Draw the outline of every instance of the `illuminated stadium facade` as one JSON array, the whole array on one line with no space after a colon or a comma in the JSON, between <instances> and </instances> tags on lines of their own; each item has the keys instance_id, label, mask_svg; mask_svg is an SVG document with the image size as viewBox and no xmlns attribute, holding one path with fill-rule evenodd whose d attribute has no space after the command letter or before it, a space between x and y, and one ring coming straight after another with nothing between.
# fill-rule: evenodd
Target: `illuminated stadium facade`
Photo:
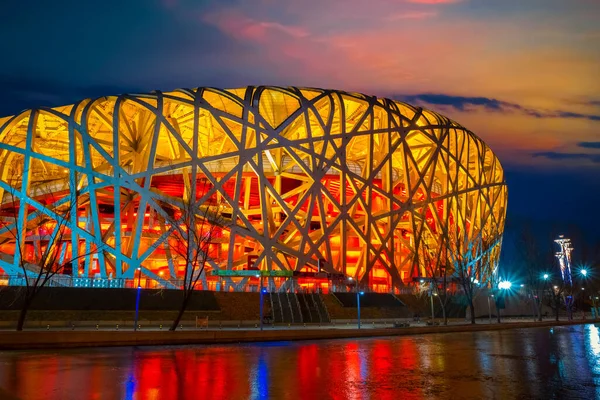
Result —
<instances>
[{"instance_id":1,"label":"illuminated stadium facade","mask_svg":"<svg viewBox=\"0 0 600 400\"><path fill-rule=\"evenodd\" d=\"M101 279L134 279L139 267L143 286L176 287L184 268L182 259L169 250L174 227L164 221L193 198L195 207L216 212L225 220L208 247L210 258L201 280L203 289L230 289L258 281L255 275L265 276L270 284L279 287L291 280L300 285L325 288L348 277L376 291L389 291L428 273L416 256L423 243L430 249L440 249L461 233L471 236L503 230L507 197L503 169L493 152L475 134L437 113L392 100L333 90L267 87L250 87L231 90L207 88L87 99L68 106L27 110L16 116L0 118L0 196L0 272L10 276L22 273L19 258L35 269L36 259L47 251L57 208L42 196L51 192L54 204L76 202L76 210L65 223L69 232L52 251L59 252L58 263L76 259L67 273L82 277ZM51 216L41 225L33 224L35 211ZM499 242L492 258L494 265L499 254ZM15 236L23 238L16 252Z\"/></svg>"}]
</instances>

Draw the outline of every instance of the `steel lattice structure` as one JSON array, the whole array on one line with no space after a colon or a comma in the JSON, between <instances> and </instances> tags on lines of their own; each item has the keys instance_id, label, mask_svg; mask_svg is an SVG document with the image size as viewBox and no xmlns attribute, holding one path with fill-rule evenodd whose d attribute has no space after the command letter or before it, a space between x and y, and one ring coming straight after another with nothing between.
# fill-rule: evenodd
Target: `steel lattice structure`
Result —
<instances>
[{"instance_id":1,"label":"steel lattice structure","mask_svg":"<svg viewBox=\"0 0 600 400\"><path fill-rule=\"evenodd\" d=\"M27 110L18 115L0 119L0 154L2 213L0 268L9 274L19 272L11 231L29 239L23 241L23 257L34 257L48 234L26 222L32 210L48 207L35 196L42 192L67 193L77 187L77 211L68 222L70 237L61 244L61 262L102 243L102 250L82 259L79 275L132 278L138 266L145 278L166 284L180 275L181 261L166 248L170 230L161 221L195 192L197 205L217 208L231 223L211 245L211 269L232 270L246 268L249 261L264 270L313 270L319 263L327 272L340 272L381 290L425 273L415 260L419 243L426 242L430 248L440 247L441 238L462 232L470 236L503 229L507 195L502 166L487 145L467 129L439 114L393 100L333 90L268 87L249 87L231 90L203 88L86 99L70 106ZM14 192L24 205L12 219L7 210L14 209L7 191Z\"/></svg>"}]
</instances>

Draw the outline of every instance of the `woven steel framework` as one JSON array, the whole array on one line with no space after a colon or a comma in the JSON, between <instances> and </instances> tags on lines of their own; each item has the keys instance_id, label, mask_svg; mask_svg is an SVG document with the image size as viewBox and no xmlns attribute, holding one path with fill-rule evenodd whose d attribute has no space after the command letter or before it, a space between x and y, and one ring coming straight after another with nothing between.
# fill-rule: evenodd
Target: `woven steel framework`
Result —
<instances>
[{"instance_id":1,"label":"woven steel framework","mask_svg":"<svg viewBox=\"0 0 600 400\"><path fill-rule=\"evenodd\" d=\"M0 119L0 196L2 200L0 238L0 268L10 274L19 272L13 233L23 236L23 257L30 257L32 265L49 232L28 223L28 216L36 209L52 215L50 208L39 200L39 193L53 191L64 203L68 192L77 189L77 210L68 223L70 234L61 244L61 262L94 247L102 250L83 258L77 267L78 275L131 278L139 266L144 277L166 285L181 274L182 264L167 246L174 228L164 221L187 202L217 210L229 223L212 243L210 269L245 269L250 264L264 270L312 271L319 265L325 272L339 272L375 287L390 287L415 276L427 275L415 260L421 242L433 250L442 246L442 239L463 233L472 236L503 229L507 197L502 167L492 151L471 132L440 114L396 101L359 94L331 90L269 87L251 87L229 90L202 88L88 99L69 106L28 110L18 115ZM19 204L12 203L8 192L18 195Z\"/></svg>"}]
</instances>

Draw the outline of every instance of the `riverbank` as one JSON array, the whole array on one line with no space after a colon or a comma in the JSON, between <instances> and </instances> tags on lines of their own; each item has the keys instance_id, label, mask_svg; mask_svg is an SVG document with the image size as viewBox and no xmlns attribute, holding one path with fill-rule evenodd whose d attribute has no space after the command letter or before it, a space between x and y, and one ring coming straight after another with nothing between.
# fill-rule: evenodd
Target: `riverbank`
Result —
<instances>
[{"instance_id":1,"label":"riverbank","mask_svg":"<svg viewBox=\"0 0 600 400\"><path fill-rule=\"evenodd\" d=\"M148 331L98 331L94 330L78 331L65 330L57 331L0 331L0 350L23 350L90 347L136 346L243 343L277 341L286 341L353 338L394 336L417 335L437 333L446 333L492 331L526 328L590 324L600 321L543 321L541 322L515 322L496 324L466 324L443 326L428 326L393 328L333 328L329 327L287 328L278 329L266 328L262 331L258 329L222 330L209 329L201 330L180 330L172 332L160 330Z\"/></svg>"}]
</instances>

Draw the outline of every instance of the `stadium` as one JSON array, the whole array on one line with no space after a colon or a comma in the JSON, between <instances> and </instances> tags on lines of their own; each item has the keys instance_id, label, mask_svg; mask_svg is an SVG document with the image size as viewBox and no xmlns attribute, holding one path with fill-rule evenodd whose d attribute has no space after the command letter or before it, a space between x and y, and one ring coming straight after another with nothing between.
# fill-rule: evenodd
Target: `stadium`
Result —
<instances>
[{"instance_id":1,"label":"stadium","mask_svg":"<svg viewBox=\"0 0 600 400\"><path fill-rule=\"evenodd\" d=\"M64 267L55 279L70 279L72 285L99 287L124 287L136 280L144 288L179 288L186 262L185 251L178 251L181 232L197 232L207 261L197 288L208 290L251 290L263 284L277 291L295 287L328 291L352 282L375 292L390 292L430 274L420 255L426 251L452 271L449 253L461 250L469 238L502 235L506 211L507 189L501 164L489 147L473 133L440 114L397 101L341 91L310 88L250 87L236 89L203 88L102 97L55 108L39 107L0 120L0 271L6 285L26 271L35 271L42 257ZM490 251L488 272L497 266L501 240ZM191 210L195 222L182 228L183 216Z\"/></svg>"}]
</instances>

